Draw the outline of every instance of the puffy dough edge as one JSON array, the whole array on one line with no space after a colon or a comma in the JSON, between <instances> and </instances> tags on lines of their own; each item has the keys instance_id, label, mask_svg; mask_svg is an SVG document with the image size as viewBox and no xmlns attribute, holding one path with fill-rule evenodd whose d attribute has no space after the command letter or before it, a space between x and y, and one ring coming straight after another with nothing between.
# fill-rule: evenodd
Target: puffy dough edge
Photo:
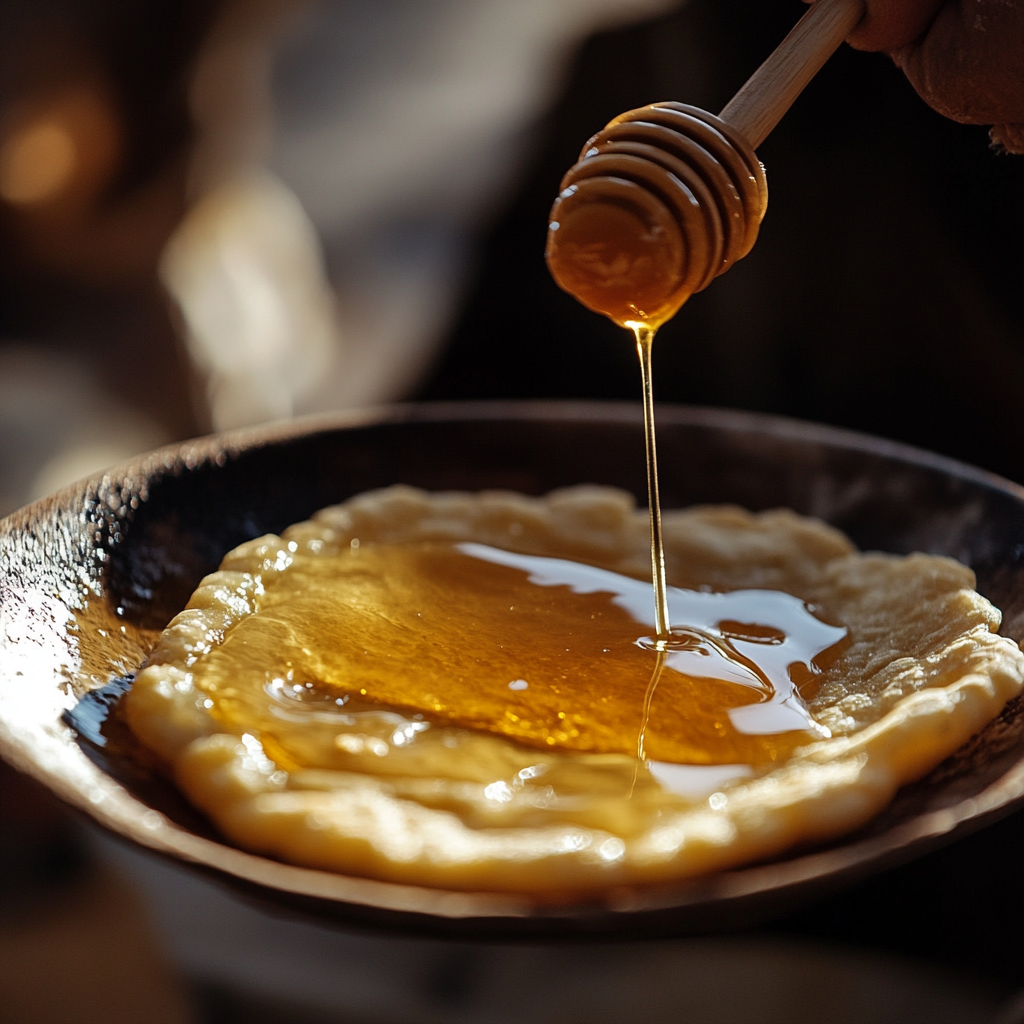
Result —
<instances>
[{"instance_id":1,"label":"puffy dough edge","mask_svg":"<svg viewBox=\"0 0 1024 1024\"><path fill-rule=\"evenodd\" d=\"M186 610L174 620L133 687L125 711L134 733L171 766L175 780L192 802L211 816L230 839L245 848L306 866L393 881L455 889L491 889L552 895L591 891L615 885L680 879L778 855L797 842L826 841L864 824L889 803L899 787L922 777L981 730L1024 685L1024 658L1014 642L996 634L979 634L963 672L942 687L930 687L903 698L879 720L856 734L803 747L792 761L765 776L725 787L707 803L662 820L626 850L615 836L583 828L471 829L450 813L427 809L389 794L371 777L341 794L287 789L287 777L265 754L257 738L223 734L178 658L199 657L246 611L252 583L235 570L224 569L204 579ZM594 526L603 549L646 536L646 520L619 491L588 487L556 492L540 500L494 493L488 496L492 516L512 500L516 516L544 514L540 503L548 502L570 536ZM400 486L353 500L363 511L389 515L402 505L405 531L415 524L431 536L458 534L460 517L473 495L430 495ZM759 514L727 508L687 510L713 527L722 517L769 529L769 523L798 529L806 521L785 510ZM272 556L264 564L269 573L289 546L284 539L269 535L243 545L225 558L225 566L263 546ZM347 505L319 512L312 522L330 530L354 526ZM825 554L841 558L852 550L843 535L820 523Z\"/></svg>"}]
</instances>

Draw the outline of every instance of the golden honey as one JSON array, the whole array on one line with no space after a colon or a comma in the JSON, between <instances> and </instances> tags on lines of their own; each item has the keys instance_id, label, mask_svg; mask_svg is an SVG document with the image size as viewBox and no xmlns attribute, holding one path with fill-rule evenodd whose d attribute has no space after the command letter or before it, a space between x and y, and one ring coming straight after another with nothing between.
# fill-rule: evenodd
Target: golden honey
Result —
<instances>
[{"instance_id":1,"label":"golden honey","mask_svg":"<svg viewBox=\"0 0 1024 1024\"><path fill-rule=\"evenodd\" d=\"M767 187L763 168L744 137L722 120L692 106L673 102L660 102L620 114L585 144L576 163L565 175L550 215L545 259L557 284L584 305L623 326L640 324L653 331L673 316L686 300L751 250L767 205Z\"/></svg>"},{"instance_id":2,"label":"golden honey","mask_svg":"<svg viewBox=\"0 0 1024 1024\"><path fill-rule=\"evenodd\" d=\"M684 243L677 232L652 221L645 206L604 203L589 203L560 213L560 220L552 222L551 233L557 232L558 246L549 245L549 266L559 285L589 309L604 315L623 328L635 321L655 329L673 316L690 295L686 292L679 293L676 268L685 257Z\"/></svg>"},{"instance_id":3,"label":"golden honey","mask_svg":"<svg viewBox=\"0 0 1024 1024\"><path fill-rule=\"evenodd\" d=\"M653 760L692 764L767 764L821 732L807 713L794 678L815 676L834 653L846 630L818 621L801 600L779 592L752 590L724 594L670 589L669 600L682 627L663 644L666 656L645 714L645 699L657 659L650 583L564 559L517 554L477 543L369 543L328 557L293 555L287 570L267 582L254 610L193 668L195 685L213 700L212 714L227 729L256 729L284 765L305 767L338 765L343 746L311 741L308 718L287 716L289 702L316 702L320 725L341 724L357 707L384 706L440 723L496 733L532 746L595 753L636 754L642 736L645 755Z\"/></svg>"}]
</instances>

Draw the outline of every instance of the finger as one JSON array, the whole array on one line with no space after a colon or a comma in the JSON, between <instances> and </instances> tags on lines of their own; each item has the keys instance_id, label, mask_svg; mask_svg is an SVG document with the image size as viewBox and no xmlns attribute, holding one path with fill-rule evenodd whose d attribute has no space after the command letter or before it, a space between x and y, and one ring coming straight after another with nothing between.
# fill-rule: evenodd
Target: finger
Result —
<instances>
[{"instance_id":1,"label":"finger","mask_svg":"<svg viewBox=\"0 0 1024 1024\"><path fill-rule=\"evenodd\" d=\"M865 16L847 41L857 49L873 51L891 51L906 45L921 36L928 28L944 0L865 0ZM809 3L815 0L804 0Z\"/></svg>"},{"instance_id":2,"label":"finger","mask_svg":"<svg viewBox=\"0 0 1024 1024\"><path fill-rule=\"evenodd\" d=\"M939 11L926 37L917 44L897 49L892 55L921 96L934 108L946 116L963 123L1021 125L1024 121L1024 0L951 0Z\"/></svg>"}]
</instances>

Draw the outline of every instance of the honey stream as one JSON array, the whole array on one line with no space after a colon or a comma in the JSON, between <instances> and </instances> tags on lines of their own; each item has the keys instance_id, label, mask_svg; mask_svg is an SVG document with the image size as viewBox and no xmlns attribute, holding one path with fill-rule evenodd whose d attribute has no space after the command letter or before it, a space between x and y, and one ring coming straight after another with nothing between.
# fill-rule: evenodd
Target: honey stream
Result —
<instances>
[{"instance_id":1,"label":"honey stream","mask_svg":"<svg viewBox=\"0 0 1024 1024\"><path fill-rule=\"evenodd\" d=\"M651 546L652 574L654 593L656 631L659 638L668 636L671 629L668 601L662 523L659 490L654 411L652 349L656 331L647 325L637 322L631 322L627 325L634 331L641 372L645 435L646 459Z\"/></svg>"},{"instance_id":2,"label":"honey stream","mask_svg":"<svg viewBox=\"0 0 1024 1024\"><path fill-rule=\"evenodd\" d=\"M656 330L640 322L632 321L626 325L634 332L641 373L645 437L645 450L651 544L652 577L656 631L659 643L655 651L655 663L644 698L641 724L637 738L637 757L640 762L646 760L645 740L654 694L664 669L666 659L663 645L671 631L658 475L653 388L653 374L652 351Z\"/></svg>"}]
</instances>

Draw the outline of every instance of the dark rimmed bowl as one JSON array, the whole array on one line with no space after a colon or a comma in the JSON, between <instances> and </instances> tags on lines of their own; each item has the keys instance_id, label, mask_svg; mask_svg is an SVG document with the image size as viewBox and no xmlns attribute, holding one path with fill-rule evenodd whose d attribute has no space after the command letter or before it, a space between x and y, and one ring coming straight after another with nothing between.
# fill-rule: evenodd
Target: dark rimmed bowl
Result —
<instances>
[{"instance_id":1,"label":"dark rimmed bowl","mask_svg":"<svg viewBox=\"0 0 1024 1024\"><path fill-rule=\"evenodd\" d=\"M907 860L1003 816L1024 801L1024 700L1014 700L993 723L923 780L900 791L892 805L862 830L828 846L798 851L785 858L674 885L616 890L599 900L550 906L517 896L442 891L384 883L294 867L242 852L222 842L213 829L100 722L162 628L229 548L362 491L400 481L430 489L508 488L534 494L574 483L593 482L625 487L645 502L642 418L630 404L481 403L396 408L225 434L167 448L70 487L0 522L0 755L106 828L151 850L193 865L271 904L358 923L412 930L497 935L684 933L753 923L849 881ZM864 549L949 554L976 570L979 590L1004 611L1003 634L1024 639L1024 488L968 466L897 444L839 430L754 414L666 407L658 411L662 501L665 507L728 502L756 510L783 505L834 524Z\"/></svg>"}]
</instances>

